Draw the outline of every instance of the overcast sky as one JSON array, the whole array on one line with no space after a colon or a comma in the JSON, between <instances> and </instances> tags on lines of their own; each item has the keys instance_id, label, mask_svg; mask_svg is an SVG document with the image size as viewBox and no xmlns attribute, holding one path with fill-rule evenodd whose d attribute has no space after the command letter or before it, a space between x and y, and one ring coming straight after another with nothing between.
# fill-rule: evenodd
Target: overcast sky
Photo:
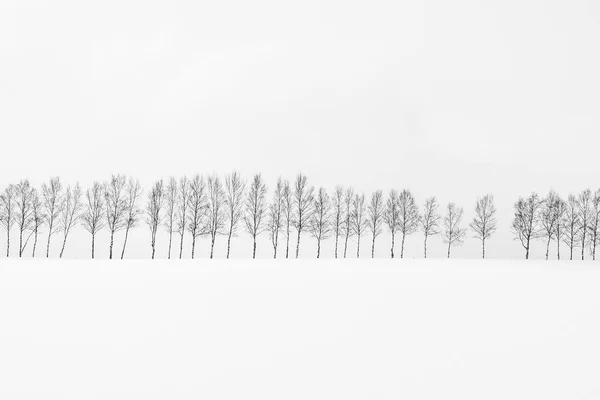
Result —
<instances>
[{"instance_id":1,"label":"overcast sky","mask_svg":"<svg viewBox=\"0 0 600 400\"><path fill-rule=\"evenodd\" d=\"M600 143L600 3L592 1L477 0L343 1L339 0L275 1L104 1L100 2L3 0L0 11L0 187L27 177L37 185L56 174L66 182L80 181L84 186L118 172L139 177L146 189L154 179L197 173L225 173L235 168L248 176L262 171L272 189L278 175L291 179L301 170L315 186L352 185L368 194L377 189L412 189L419 202L434 194L444 203L452 200L465 208L465 226L472 217L475 198L493 192L499 211L499 230L488 246L489 257L523 257L523 251L510 232L512 202L533 190L544 194L552 187L565 196L571 191L600 187L597 147ZM82 258L89 253L87 233L78 229L65 255ZM148 230L137 229L131 241L131 256L148 256ZM407 240L407 256L421 257L422 237L420 233ZM455 256L479 257L479 242L470 238ZM251 255L247 235L243 233L234 255ZM388 255L388 235L379 239L377 255ZM314 255L314 239L304 238L302 254ZM435 240L430 247L433 256L443 256L443 245ZM267 257L271 252L266 237L259 245L259 255ZM533 256L542 257L544 244L533 245ZM202 241L197 253L208 253L208 241ZM159 237L159 256L166 251ZM363 254L369 253L366 237Z\"/></svg>"}]
</instances>

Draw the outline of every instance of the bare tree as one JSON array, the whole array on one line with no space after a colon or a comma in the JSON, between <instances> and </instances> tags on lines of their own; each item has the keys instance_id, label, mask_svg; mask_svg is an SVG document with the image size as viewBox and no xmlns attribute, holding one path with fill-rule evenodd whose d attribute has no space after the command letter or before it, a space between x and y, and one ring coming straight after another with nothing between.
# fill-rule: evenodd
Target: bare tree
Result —
<instances>
[{"instance_id":1,"label":"bare tree","mask_svg":"<svg viewBox=\"0 0 600 400\"><path fill-rule=\"evenodd\" d=\"M124 256L130 229L135 227L139 224L139 219L143 212L138 206L138 200L142 193L142 189L139 182L131 177L128 182L126 190L127 192L126 198L125 221L125 236L121 256L122 260Z\"/></svg>"},{"instance_id":2,"label":"bare tree","mask_svg":"<svg viewBox=\"0 0 600 400\"><path fill-rule=\"evenodd\" d=\"M284 229L284 234L286 238L286 259L290 258L289 257L289 247L290 243L291 227L293 224L293 193L290 186L290 182L287 180L285 180L283 186L282 198L283 206L283 212L285 231Z\"/></svg>"},{"instance_id":3,"label":"bare tree","mask_svg":"<svg viewBox=\"0 0 600 400\"><path fill-rule=\"evenodd\" d=\"M302 174L298 174L295 185L294 197L295 203L294 225L297 231L297 235L296 258L298 258L299 254L301 233L308 223L312 212L314 187L309 187L307 183L307 177Z\"/></svg>"},{"instance_id":4,"label":"bare tree","mask_svg":"<svg viewBox=\"0 0 600 400\"><path fill-rule=\"evenodd\" d=\"M589 240L588 238L592 258L595 262L596 248L600 241L600 190L597 190L594 194L591 201L591 218L589 224Z\"/></svg>"},{"instance_id":5,"label":"bare tree","mask_svg":"<svg viewBox=\"0 0 600 400\"><path fill-rule=\"evenodd\" d=\"M165 199L166 212L164 225L169 235L168 255L168 259L171 259L172 241L173 233L175 230L175 222L176 224L175 216L177 204L177 199L178 191L177 182L175 178L171 177L165 189L164 195Z\"/></svg>"},{"instance_id":6,"label":"bare tree","mask_svg":"<svg viewBox=\"0 0 600 400\"><path fill-rule=\"evenodd\" d=\"M573 260L573 252L576 247L578 247L578 243L577 239L579 236L581 228L581 222L579 216L579 207L577 198L572 194L570 194L565 205L565 211L561 223L564 233L564 237L563 242L568 246L570 253L570 260Z\"/></svg>"},{"instance_id":7,"label":"bare tree","mask_svg":"<svg viewBox=\"0 0 600 400\"><path fill-rule=\"evenodd\" d=\"M260 174L256 174L250 186L246 204L246 213L244 219L247 231L253 236L253 258L256 258L257 236L266 230L266 225L264 219L266 215L266 200L267 188Z\"/></svg>"},{"instance_id":8,"label":"bare tree","mask_svg":"<svg viewBox=\"0 0 600 400\"><path fill-rule=\"evenodd\" d=\"M411 192L407 190L403 190L398 197L399 217L400 215L399 224L399 230L402 234L401 254L401 258L403 258L405 240L406 236L416 232L419 226L420 216L419 217L418 207Z\"/></svg>"},{"instance_id":9,"label":"bare tree","mask_svg":"<svg viewBox=\"0 0 600 400\"><path fill-rule=\"evenodd\" d=\"M283 226L284 218L284 183L282 179L278 178L272 201L268 208L268 229L271 242L273 246L273 256L276 260L277 255L279 236L281 230Z\"/></svg>"},{"instance_id":10,"label":"bare tree","mask_svg":"<svg viewBox=\"0 0 600 400\"><path fill-rule=\"evenodd\" d=\"M37 190L33 188L32 203L32 228L34 239L32 254L32 258L35 258L36 250L41 227L44 225L46 217L43 211L43 205Z\"/></svg>"},{"instance_id":11,"label":"bare tree","mask_svg":"<svg viewBox=\"0 0 600 400\"><path fill-rule=\"evenodd\" d=\"M579 195L578 200L578 210L581 227L580 234L578 238L581 245L582 251L581 256L583 261L585 258L585 247L587 243L588 239L589 226L592 218L592 194L590 189L586 189Z\"/></svg>"},{"instance_id":12,"label":"bare tree","mask_svg":"<svg viewBox=\"0 0 600 400\"><path fill-rule=\"evenodd\" d=\"M0 196L0 222L7 233L7 257L11 256L10 255L10 233L13 226L16 221L15 217L16 211L16 190L14 185L10 184Z\"/></svg>"},{"instance_id":13,"label":"bare tree","mask_svg":"<svg viewBox=\"0 0 600 400\"><path fill-rule=\"evenodd\" d=\"M42 188L43 200L46 218L46 222L48 226L48 233L46 253L46 257L48 258L49 254L52 236L60 231L58 220L62 212L64 202L63 187L59 177L56 177L49 180L49 185L43 184Z\"/></svg>"},{"instance_id":14,"label":"bare tree","mask_svg":"<svg viewBox=\"0 0 600 400\"><path fill-rule=\"evenodd\" d=\"M82 215L82 225L91 235L91 258L95 259L95 238L97 233L104 228L105 224L104 217L105 219L104 204L103 205L104 197L104 189L101 183L97 182L94 182L92 188L86 190L86 203Z\"/></svg>"},{"instance_id":15,"label":"bare tree","mask_svg":"<svg viewBox=\"0 0 600 400\"><path fill-rule=\"evenodd\" d=\"M360 195L356 194L353 201L352 206L352 218L351 225L353 234L357 236L357 258L361 257L360 256L360 240L364 232L367 228L367 221L365 201L365 195L363 194Z\"/></svg>"},{"instance_id":16,"label":"bare tree","mask_svg":"<svg viewBox=\"0 0 600 400\"><path fill-rule=\"evenodd\" d=\"M15 214L17 226L19 230L19 256L21 258L31 235L24 237L25 233L30 230L33 221L32 216L32 205L33 189L28 180L23 180L15 186L15 200L16 210Z\"/></svg>"},{"instance_id":17,"label":"bare tree","mask_svg":"<svg viewBox=\"0 0 600 400\"><path fill-rule=\"evenodd\" d=\"M531 241L540 237L540 211L543 201L539 197L537 193L533 193L526 199L521 198L514 204L514 218L512 224L512 230L515 235L515 239L518 239L524 248L526 253L524 258L529 259L530 247Z\"/></svg>"},{"instance_id":18,"label":"bare tree","mask_svg":"<svg viewBox=\"0 0 600 400\"><path fill-rule=\"evenodd\" d=\"M82 206L81 199L82 191L78 182L74 187L68 186L65 194L63 211L59 221L60 225L60 229L63 233L63 242L59 258L62 258L70 231L75 226L76 226L80 219Z\"/></svg>"},{"instance_id":19,"label":"bare tree","mask_svg":"<svg viewBox=\"0 0 600 400\"><path fill-rule=\"evenodd\" d=\"M205 219L207 211L206 186L203 178L197 174L191 181L189 187L189 194L188 205L189 209L187 227L192 236L192 259L194 259L195 251L196 239L202 235L206 234L205 228Z\"/></svg>"},{"instance_id":20,"label":"bare tree","mask_svg":"<svg viewBox=\"0 0 600 400\"><path fill-rule=\"evenodd\" d=\"M343 232L345 236L344 251L344 258L346 258L349 238L354 235L353 224L353 205L355 197L354 190L350 187L345 190L344 196L345 218L343 222Z\"/></svg>"},{"instance_id":21,"label":"bare tree","mask_svg":"<svg viewBox=\"0 0 600 400\"><path fill-rule=\"evenodd\" d=\"M466 233L466 229L461 228L460 225L462 221L463 212L463 208L458 206L454 203L449 203L446 210L446 215L444 218L444 234L443 241L448 245L447 258L450 258L451 248L463 244Z\"/></svg>"},{"instance_id":22,"label":"bare tree","mask_svg":"<svg viewBox=\"0 0 600 400\"><path fill-rule=\"evenodd\" d=\"M391 258L395 258L395 239L396 235L400 228L400 209L399 204L398 193L396 190L392 189L389 194L386 203L384 218L386 224L390 232L391 236Z\"/></svg>"},{"instance_id":23,"label":"bare tree","mask_svg":"<svg viewBox=\"0 0 600 400\"><path fill-rule=\"evenodd\" d=\"M420 221L421 229L424 235L424 258L427 258L427 244L429 236L434 236L440 234L440 229L439 225L441 218L439 214L439 205L437 201L436 197L431 197L427 199L426 198L423 215Z\"/></svg>"},{"instance_id":24,"label":"bare tree","mask_svg":"<svg viewBox=\"0 0 600 400\"><path fill-rule=\"evenodd\" d=\"M161 212L164 201L164 185L162 180L158 180L154 185L148 195L148 200L146 210L146 222L150 228L151 234L151 242L152 254L151 258L155 259L156 240L156 236L163 219Z\"/></svg>"},{"instance_id":25,"label":"bare tree","mask_svg":"<svg viewBox=\"0 0 600 400\"><path fill-rule=\"evenodd\" d=\"M244 214L244 197L246 184L240 173L238 171L234 171L225 177L225 211L228 217L228 225L227 258L230 258L231 238L237 235L237 230L239 223L242 219Z\"/></svg>"},{"instance_id":26,"label":"bare tree","mask_svg":"<svg viewBox=\"0 0 600 400\"><path fill-rule=\"evenodd\" d=\"M558 208L560 204L560 199L554 191L550 191L547 197L543 201L540 212L541 236L546 238L546 252L545 259L549 260L550 245L551 241L555 239L557 231L556 228L560 222L560 218L558 212Z\"/></svg>"},{"instance_id":27,"label":"bare tree","mask_svg":"<svg viewBox=\"0 0 600 400\"><path fill-rule=\"evenodd\" d=\"M338 254L339 238L343 234L344 212L344 191L342 186L336 186L334 192L332 199L332 223L333 235L335 238L335 250L334 254L335 258L338 258Z\"/></svg>"},{"instance_id":28,"label":"bare tree","mask_svg":"<svg viewBox=\"0 0 600 400\"><path fill-rule=\"evenodd\" d=\"M368 228L371 232L372 236L372 246L371 253L373 259L375 256L375 248L376 238L382 233L382 229L384 220L385 208L383 200L383 193L380 189L372 194L371 201L368 207L368 220L367 222Z\"/></svg>"},{"instance_id":29,"label":"bare tree","mask_svg":"<svg viewBox=\"0 0 600 400\"><path fill-rule=\"evenodd\" d=\"M182 257L185 232L188 228L188 212L190 197L190 184L187 178L185 176L180 179L178 191L177 206L176 216L177 224L177 230L180 236L179 256L180 260Z\"/></svg>"},{"instance_id":30,"label":"bare tree","mask_svg":"<svg viewBox=\"0 0 600 400\"><path fill-rule=\"evenodd\" d=\"M127 204L126 177L122 175L112 175L110 181L104 184L105 196L105 201L107 224L108 229L110 233L109 258L111 260L113 255L114 237L115 233L125 228L127 222L126 218Z\"/></svg>"},{"instance_id":31,"label":"bare tree","mask_svg":"<svg viewBox=\"0 0 600 400\"><path fill-rule=\"evenodd\" d=\"M485 259L485 242L496 232L497 228L496 209L494 203L494 198L492 194L489 194L477 199L475 210L475 216L473 220L470 224L470 226L474 233L474 237L480 240L482 244L482 258Z\"/></svg>"},{"instance_id":32,"label":"bare tree","mask_svg":"<svg viewBox=\"0 0 600 400\"><path fill-rule=\"evenodd\" d=\"M216 174L207 178L208 199L207 220L207 231L211 238L211 245L210 258L213 258L216 236L224 234L225 225L227 221L227 211L225 207L226 195L223 185Z\"/></svg>"},{"instance_id":33,"label":"bare tree","mask_svg":"<svg viewBox=\"0 0 600 400\"><path fill-rule=\"evenodd\" d=\"M308 223L308 231L317 241L317 258L320 258L321 248L321 242L329 237L332 231L331 224L329 220L330 216L331 204L329 196L325 188L320 188L318 191L316 196L313 201L313 211Z\"/></svg>"}]
</instances>

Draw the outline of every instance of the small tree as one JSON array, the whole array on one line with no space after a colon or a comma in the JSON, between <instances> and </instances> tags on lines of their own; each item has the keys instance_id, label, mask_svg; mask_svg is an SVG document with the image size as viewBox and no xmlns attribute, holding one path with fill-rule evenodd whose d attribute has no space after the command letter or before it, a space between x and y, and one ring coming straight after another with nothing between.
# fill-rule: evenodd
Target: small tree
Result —
<instances>
[{"instance_id":1,"label":"small tree","mask_svg":"<svg viewBox=\"0 0 600 400\"><path fill-rule=\"evenodd\" d=\"M568 246L570 254L570 260L573 260L573 253L578 244L577 238L579 237L579 233L581 229L581 224L578 211L579 207L577 198L572 194L570 194L565 205L565 209L561 223L564 234L563 242Z\"/></svg>"},{"instance_id":2,"label":"small tree","mask_svg":"<svg viewBox=\"0 0 600 400\"><path fill-rule=\"evenodd\" d=\"M286 259L290 258L289 257L290 238L291 232L291 227L293 224L293 210L294 206L293 199L293 193L290 186L290 182L287 180L285 180L283 186L282 198L283 210L284 225L285 227L284 234L286 238Z\"/></svg>"},{"instance_id":3,"label":"small tree","mask_svg":"<svg viewBox=\"0 0 600 400\"><path fill-rule=\"evenodd\" d=\"M246 184L240 173L238 171L234 171L225 177L225 208L228 219L228 226L227 257L230 258L231 238L236 236L239 223L242 219L244 214L244 197Z\"/></svg>"},{"instance_id":4,"label":"small tree","mask_svg":"<svg viewBox=\"0 0 600 400\"><path fill-rule=\"evenodd\" d=\"M591 201L591 216L589 224L589 243L591 255L593 260L595 261L596 249L600 241L600 190L597 190L594 194Z\"/></svg>"},{"instance_id":5,"label":"small tree","mask_svg":"<svg viewBox=\"0 0 600 400\"><path fill-rule=\"evenodd\" d=\"M207 232L204 230L205 224L205 219L207 211L206 186L204 180L200 175L196 175L190 182L189 191L189 207L187 227L192 236L192 259L194 259L195 251L196 239Z\"/></svg>"},{"instance_id":6,"label":"small tree","mask_svg":"<svg viewBox=\"0 0 600 400\"><path fill-rule=\"evenodd\" d=\"M168 259L171 259L172 241L173 234L175 230L175 226L176 222L175 216L177 204L177 199L178 192L177 181L174 177L170 177L169 181L165 188L164 198L165 206L165 217L164 226L169 235L168 255Z\"/></svg>"},{"instance_id":7,"label":"small tree","mask_svg":"<svg viewBox=\"0 0 600 400\"><path fill-rule=\"evenodd\" d=\"M391 236L391 258L395 258L395 237L397 233L400 229L400 211L398 194L396 190L391 190L387 199L384 217L385 222L390 232Z\"/></svg>"},{"instance_id":8,"label":"small tree","mask_svg":"<svg viewBox=\"0 0 600 400\"><path fill-rule=\"evenodd\" d=\"M187 178L185 176L180 179L178 191L176 218L177 224L177 230L180 236L179 256L180 260L182 257L185 232L188 228L188 211L190 199L190 184Z\"/></svg>"},{"instance_id":9,"label":"small tree","mask_svg":"<svg viewBox=\"0 0 600 400\"><path fill-rule=\"evenodd\" d=\"M557 229L557 225L559 225L560 219L558 212L558 208L560 204L560 199L554 191L551 191L541 205L540 214L541 236L546 238L546 252L545 259L549 260L550 242L556 238Z\"/></svg>"},{"instance_id":10,"label":"small tree","mask_svg":"<svg viewBox=\"0 0 600 400\"><path fill-rule=\"evenodd\" d=\"M115 233L125 228L127 222L126 219L127 206L126 189L126 177L122 175L112 175L110 181L105 184L105 203L106 210L105 214L107 219L107 226L110 233L109 258L111 260L113 255L114 237Z\"/></svg>"},{"instance_id":11,"label":"small tree","mask_svg":"<svg viewBox=\"0 0 600 400\"><path fill-rule=\"evenodd\" d=\"M51 179L47 185L43 184L42 188L43 202L46 218L46 223L48 226L48 233L46 253L48 259L50 250L52 236L60 231L58 220L62 212L64 205L63 187L59 177L56 177Z\"/></svg>"},{"instance_id":12,"label":"small tree","mask_svg":"<svg viewBox=\"0 0 600 400\"><path fill-rule=\"evenodd\" d=\"M44 224L46 217L43 210L43 206L42 202L39 197L37 190L33 189L32 202L32 227L34 239L33 249L32 254L32 258L35 258L38 240L41 228Z\"/></svg>"},{"instance_id":13,"label":"small tree","mask_svg":"<svg viewBox=\"0 0 600 400\"><path fill-rule=\"evenodd\" d=\"M0 196L0 222L7 233L7 257L11 256L10 255L10 233L12 228L16 221L15 215L16 213L16 199L15 201L16 194L16 190L14 185L10 184L4 191Z\"/></svg>"},{"instance_id":14,"label":"small tree","mask_svg":"<svg viewBox=\"0 0 600 400\"><path fill-rule=\"evenodd\" d=\"M268 227L269 235L273 249L273 256L275 260L277 257L278 244L280 231L283 227L284 213L284 184L282 179L278 178L272 201L268 208Z\"/></svg>"},{"instance_id":15,"label":"small tree","mask_svg":"<svg viewBox=\"0 0 600 400\"><path fill-rule=\"evenodd\" d=\"M417 205L411 192L407 190L403 190L398 197L399 217L400 215L399 224L399 230L402 234L401 254L401 258L403 258L405 240L406 236L416 232L419 226L420 218Z\"/></svg>"},{"instance_id":16,"label":"small tree","mask_svg":"<svg viewBox=\"0 0 600 400\"><path fill-rule=\"evenodd\" d=\"M382 233L382 229L384 220L385 209L383 199L383 193L380 189L372 194L371 200L368 209L368 219L367 224L370 231L372 235L372 246L371 253L373 259L375 256L375 248L376 238Z\"/></svg>"},{"instance_id":17,"label":"small tree","mask_svg":"<svg viewBox=\"0 0 600 400\"><path fill-rule=\"evenodd\" d=\"M342 186L336 186L332 200L332 223L333 235L335 238L335 248L334 257L338 259L338 255L339 237L343 234L344 212L344 192Z\"/></svg>"},{"instance_id":18,"label":"small tree","mask_svg":"<svg viewBox=\"0 0 600 400\"><path fill-rule=\"evenodd\" d=\"M151 232L151 243L152 253L151 258L155 259L156 238L159 227L161 225L163 217L161 214L164 200L164 190L163 181L161 180L156 182L148 195L148 200L146 210L146 220Z\"/></svg>"},{"instance_id":19,"label":"small tree","mask_svg":"<svg viewBox=\"0 0 600 400\"><path fill-rule=\"evenodd\" d=\"M582 251L581 256L583 261L585 258L585 247L587 243L588 239L589 228L592 217L592 194L590 189L585 189L579 196L577 204L578 204L578 210L581 227L580 234L578 238L581 245Z\"/></svg>"},{"instance_id":20,"label":"small tree","mask_svg":"<svg viewBox=\"0 0 600 400\"><path fill-rule=\"evenodd\" d=\"M345 190L344 197L345 218L343 222L343 232L345 236L344 251L344 258L346 258L349 239L354 233L353 226L353 208L355 197L354 190L350 187Z\"/></svg>"},{"instance_id":21,"label":"small tree","mask_svg":"<svg viewBox=\"0 0 600 400\"><path fill-rule=\"evenodd\" d=\"M266 216L266 200L267 188L260 174L256 174L250 186L246 204L246 213L244 219L247 231L249 232L253 239L253 258L256 258L257 236L261 234L267 228L264 220Z\"/></svg>"},{"instance_id":22,"label":"small tree","mask_svg":"<svg viewBox=\"0 0 600 400\"><path fill-rule=\"evenodd\" d=\"M496 209L494 203L494 199L493 195L489 194L481 198L478 198L476 203L475 212L476 216L471 223L470 226L474 233L474 237L480 240L482 244L482 258L485 259L485 242L496 232L497 228Z\"/></svg>"},{"instance_id":23,"label":"small tree","mask_svg":"<svg viewBox=\"0 0 600 400\"><path fill-rule=\"evenodd\" d=\"M125 236L121 256L122 260L124 256L130 229L137 226L139 222L139 219L143 212L138 206L138 200L142 193L142 190L139 181L130 178L128 182L126 190L127 192L126 197L125 220Z\"/></svg>"},{"instance_id":24,"label":"small tree","mask_svg":"<svg viewBox=\"0 0 600 400\"><path fill-rule=\"evenodd\" d=\"M104 202L104 193L103 186L98 182L94 182L92 188L86 190L86 203L82 215L82 225L91 235L91 258L95 259L95 238L97 233L104 228L105 224L104 220L105 216L103 200Z\"/></svg>"},{"instance_id":25,"label":"small tree","mask_svg":"<svg viewBox=\"0 0 600 400\"><path fill-rule=\"evenodd\" d=\"M226 195L222 184L218 176L215 174L208 177L207 182L208 201L207 204L207 225L206 230L211 238L211 244L210 257L212 260L214 253L214 247L217 235L225 234L225 225L227 221L227 215L224 203L225 203Z\"/></svg>"},{"instance_id":26,"label":"small tree","mask_svg":"<svg viewBox=\"0 0 600 400\"><path fill-rule=\"evenodd\" d=\"M540 210L543 202L539 197L537 193L533 193L526 199L521 198L514 204L514 217L512 225L512 229L516 239L518 239L526 251L525 258L529 259L531 241L540 237L540 228L539 224L540 220Z\"/></svg>"},{"instance_id":27,"label":"small tree","mask_svg":"<svg viewBox=\"0 0 600 400\"><path fill-rule=\"evenodd\" d=\"M427 258L427 244L429 236L434 236L440 233L440 229L439 225L441 217L438 212L439 206L436 197L431 197L426 199L424 209L423 216L420 221L421 229L424 235L424 258Z\"/></svg>"},{"instance_id":28,"label":"small tree","mask_svg":"<svg viewBox=\"0 0 600 400\"><path fill-rule=\"evenodd\" d=\"M353 201L352 220L352 225L353 234L357 236L357 258L361 257L360 256L360 240L362 236L367 228L367 221L365 201L365 195L363 194L360 195L356 194Z\"/></svg>"},{"instance_id":29,"label":"small tree","mask_svg":"<svg viewBox=\"0 0 600 400\"><path fill-rule=\"evenodd\" d=\"M300 243L301 234L311 217L312 212L314 188L307 185L307 178L304 174L299 174L296 179L294 196L295 206L294 225L297 231L296 259L299 255Z\"/></svg>"},{"instance_id":30,"label":"small tree","mask_svg":"<svg viewBox=\"0 0 600 400\"><path fill-rule=\"evenodd\" d=\"M60 229L63 233L63 242L59 258L62 258L70 231L75 226L76 226L80 219L82 206L81 199L82 191L78 182L74 187L68 186L65 195L63 212L59 221L60 225Z\"/></svg>"},{"instance_id":31,"label":"small tree","mask_svg":"<svg viewBox=\"0 0 600 400\"><path fill-rule=\"evenodd\" d=\"M19 257L22 257L24 251L28 243L28 241L31 235L24 237L24 236L31 228L33 220L32 216L33 212L32 207L33 189L28 180L23 180L16 185L15 190L15 199L16 211L15 215L16 219L16 223L19 230Z\"/></svg>"},{"instance_id":32,"label":"small tree","mask_svg":"<svg viewBox=\"0 0 600 400\"><path fill-rule=\"evenodd\" d=\"M448 203L446 215L444 218L444 243L448 244L447 254L447 258L450 258L451 248L463 244L466 233L466 229L461 228L461 225L463 213L463 208L458 206L454 203Z\"/></svg>"},{"instance_id":33,"label":"small tree","mask_svg":"<svg viewBox=\"0 0 600 400\"><path fill-rule=\"evenodd\" d=\"M313 210L308 225L308 229L310 233L317 241L317 258L320 258L321 248L321 242L329 237L332 230L330 221L329 221L331 205L329 196L324 188L320 188L318 191L316 196L313 201Z\"/></svg>"}]
</instances>

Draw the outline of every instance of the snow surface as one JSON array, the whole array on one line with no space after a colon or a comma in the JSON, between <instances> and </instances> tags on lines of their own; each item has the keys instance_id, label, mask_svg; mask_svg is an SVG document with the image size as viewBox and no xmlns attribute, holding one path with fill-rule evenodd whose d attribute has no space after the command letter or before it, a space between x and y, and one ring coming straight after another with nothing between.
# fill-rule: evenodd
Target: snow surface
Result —
<instances>
[{"instance_id":1,"label":"snow surface","mask_svg":"<svg viewBox=\"0 0 600 400\"><path fill-rule=\"evenodd\" d=\"M599 399L600 393L600 264L575 262L424 260L371 260L139 261L25 261L0 259L0 399L462 399Z\"/></svg>"}]
</instances>

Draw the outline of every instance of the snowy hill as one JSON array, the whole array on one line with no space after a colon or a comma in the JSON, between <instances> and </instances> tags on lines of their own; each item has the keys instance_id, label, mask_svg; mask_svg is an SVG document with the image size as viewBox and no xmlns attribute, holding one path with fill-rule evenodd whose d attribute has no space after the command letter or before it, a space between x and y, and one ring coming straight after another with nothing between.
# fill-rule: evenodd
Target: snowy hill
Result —
<instances>
[{"instance_id":1,"label":"snowy hill","mask_svg":"<svg viewBox=\"0 0 600 400\"><path fill-rule=\"evenodd\" d=\"M24 261L1 259L0 264L0 398L5 399L457 399L549 399L600 398L600 267L596 263L519 261L378 260L184 261Z\"/></svg>"}]
</instances>

